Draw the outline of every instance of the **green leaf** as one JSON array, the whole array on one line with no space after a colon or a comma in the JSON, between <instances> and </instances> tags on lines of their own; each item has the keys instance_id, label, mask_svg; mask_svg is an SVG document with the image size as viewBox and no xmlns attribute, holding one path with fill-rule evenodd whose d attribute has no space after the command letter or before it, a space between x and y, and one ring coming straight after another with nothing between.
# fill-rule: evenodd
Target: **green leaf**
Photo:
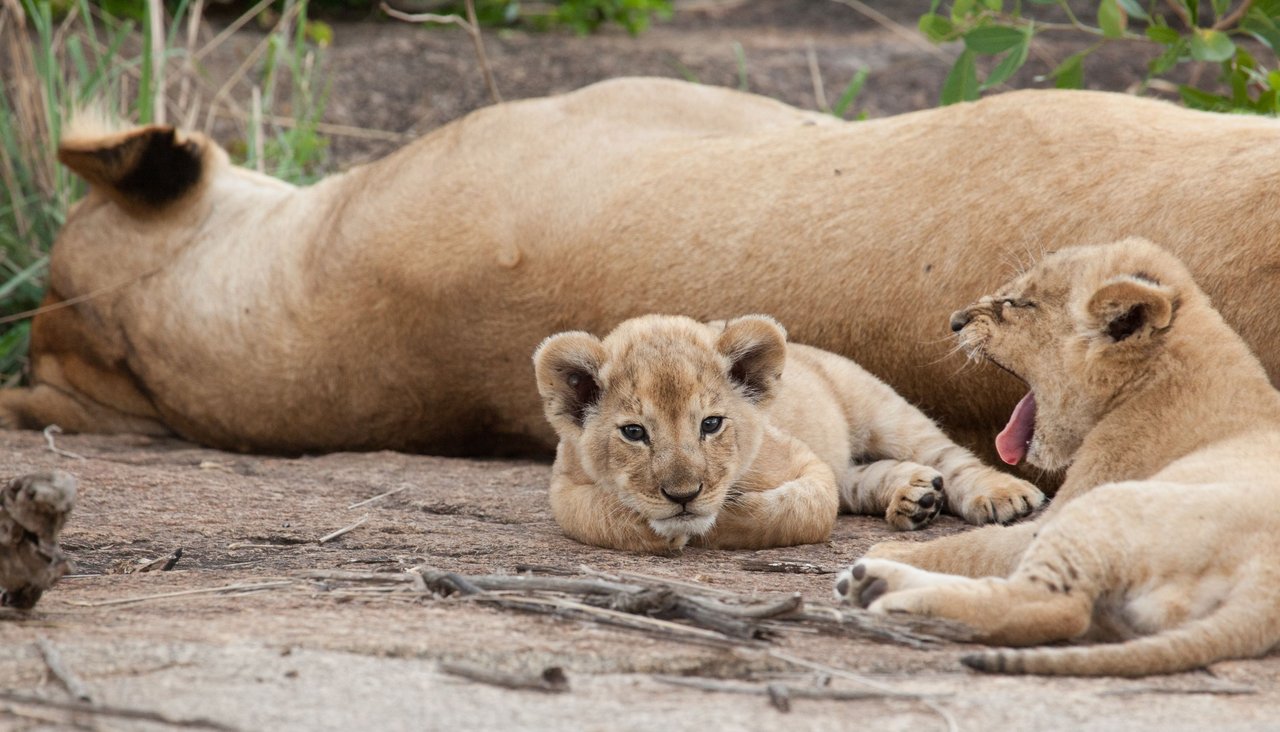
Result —
<instances>
[{"instance_id":1,"label":"green leaf","mask_svg":"<svg viewBox=\"0 0 1280 732\"><path fill-rule=\"evenodd\" d=\"M864 85L869 73L867 69L861 69L855 75L843 92L831 110L832 114L837 117L843 119L847 111L853 104L860 93Z\"/></svg>"},{"instance_id":2,"label":"green leaf","mask_svg":"<svg viewBox=\"0 0 1280 732\"><path fill-rule=\"evenodd\" d=\"M1120 6L1128 16L1140 19L1146 21L1151 19L1144 8L1135 0L1118 0Z\"/></svg>"},{"instance_id":3,"label":"green leaf","mask_svg":"<svg viewBox=\"0 0 1280 732\"><path fill-rule=\"evenodd\" d=\"M1003 0L982 0L984 6L991 11L998 13L1002 11L1003 7Z\"/></svg>"},{"instance_id":4,"label":"green leaf","mask_svg":"<svg viewBox=\"0 0 1280 732\"><path fill-rule=\"evenodd\" d=\"M1271 19L1264 16L1254 15L1252 11L1241 23L1240 28L1275 52L1280 52L1280 27Z\"/></svg>"},{"instance_id":5,"label":"green leaf","mask_svg":"<svg viewBox=\"0 0 1280 732\"><path fill-rule=\"evenodd\" d=\"M983 90L990 88L1002 83L1009 78L1020 68L1024 65L1027 59L1032 33L1029 26L1027 32L1023 34L1023 41L1012 49L1005 57L991 72L982 86Z\"/></svg>"},{"instance_id":6,"label":"green leaf","mask_svg":"<svg viewBox=\"0 0 1280 732\"><path fill-rule=\"evenodd\" d=\"M1055 87L1062 89L1078 89L1083 87L1083 66L1082 62L1087 52L1080 52L1069 57L1056 67L1049 75L1055 79Z\"/></svg>"},{"instance_id":7,"label":"green leaf","mask_svg":"<svg viewBox=\"0 0 1280 732\"><path fill-rule=\"evenodd\" d=\"M1004 26L990 26L974 29L964 35L964 41L967 49L976 53L986 55L994 55L1012 49L1026 41L1026 33L1020 29Z\"/></svg>"},{"instance_id":8,"label":"green leaf","mask_svg":"<svg viewBox=\"0 0 1280 732\"><path fill-rule=\"evenodd\" d=\"M951 14L952 21L958 22L962 20L972 13L975 2L975 0L955 0L952 5Z\"/></svg>"},{"instance_id":9,"label":"green leaf","mask_svg":"<svg viewBox=\"0 0 1280 732\"><path fill-rule=\"evenodd\" d=\"M1185 104L1190 108L1213 111L1228 111L1232 106L1227 98L1206 92L1187 85L1179 85L1179 94Z\"/></svg>"},{"instance_id":10,"label":"green leaf","mask_svg":"<svg viewBox=\"0 0 1280 732\"><path fill-rule=\"evenodd\" d=\"M1216 18L1220 18L1227 12L1231 4L1231 0L1211 0L1211 4Z\"/></svg>"},{"instance_id":11,"label":"green leaf","mask_svg":"<svg viewBox=\"0 0 1280 732\"><path fill-rule=\"evenodd\" d=\"M1153 26L1146 27L1145 34L1149 39L1167 45L1177 42L1181 38L1180 34L1175 30L1166 26Z\"/></svg>"},{"instance_id":12,"label":"green leaf","mask_svg":"<svg viewBox=\"0 0 1280 732\"><path fill-rule=\"evenodd\" d=\"M1166 50L1148 64L1148 68L1153 75L1161 75L1168 71L1180 61L1186 50L1187 44L1186 39L1179 38L1178 41L1169 46Z\"/></svg>"},{"instance_id":13,"label":"green leaf","mask_svg":"<svg viewBox=\"0 0 1280 732\"><path fill-rule=\"evenodd\" d=\"M932 12L921 16L918 22L918 29L932 42L939 43L949 39L954 27L951 21L944 16Z\"/></svg>"},{"instance_id":14,"label":"green leaf","mask_svg":"<svg viewBox=\"0 0 1280 732\"><path fill-rule=\"evenodd\" d=\"M940 104L944 106L958 102L977 100L979 91L977 76L975 56L973 52L968 49L961 53L944 82L940 99Z\"/></svg>"},{"instance_id":15,"label":"green leaf","mask_svg":"<svg viewBox=\"0 0 1280 732\"><path fill-rule=\"evenodd\" d=\"M1098 9L1098 21L1105 37L1110 38L1118 38L1123 37L1127 21L1125 14L1120 8L1117 0L1101 0Z\"/></svg>"},{"instance_id":16,"label":"green leaf","mask_svg":"<svg viewBox=\"0 0 1280 732\"><path fill-rule=\"evenodd\" d=\"M1216 30L1199 28L1194 30L1190 40L1189 51L1194 60L1220 62L1233 57L1236 49L1234 44L1226 33Z\"/></svg>"}]
</instances>

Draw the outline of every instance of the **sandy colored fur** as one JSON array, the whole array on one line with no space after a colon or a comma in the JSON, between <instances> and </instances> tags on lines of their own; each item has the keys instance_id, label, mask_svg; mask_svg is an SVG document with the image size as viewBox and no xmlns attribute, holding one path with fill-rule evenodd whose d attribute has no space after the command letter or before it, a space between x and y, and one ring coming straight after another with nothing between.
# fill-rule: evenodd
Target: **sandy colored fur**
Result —
<instances>
[{"instance_id":1,"label":"sandy colored fur","mask_svg":"<svg viewBox=\"0 0 1280 732\"><path fill-rule=\"evenodd\" d=\"M444 453L549 452L555 442L528 378L527 354L547 335L568 329L607 332L624 319L647 312L679 312L703 321L765 311L786 322L795 340L850 356L952 430L986 442L1020 393L1014 380L989 366L965 370L946 333L949 310L987 291L1046 248L1141 234L1162 242L1186 261L1226 317L1274 373L1280 373L1280 288L1276 288L1280 127L1274 120L1211 115L1117 94L1028 91L887 119L848 124L739 92L663 80L608 81L564 96L496 105L447 126L377 162L299 189L233 166L207 141L199 191L156 212L125 211L100 184L72 212L52 252L51 292L58 301L99 293L85 303L38 317L34 323L33 378L53 392L5 391L0 399L5 422L37 427L83 411L77 429L170 431L204 444L239 450L294 452L386 447Z\"/></svg>"},{"instance_id":2,"label":"sandy colored fur","mask_svg":"<svg viewBox=\"0 0 1280 732\"><path fill-rule=\"evenodd\" d=\"M959 620L977 629L981 639L996 645L1031 646L1084 638L1124 642L1083 647L984 652L964 659L975 669L1000 672L1131 676L1187 670L1225 659L1263 655L1280 641L1280 530L1280 512L1273 495L1280 487L1280 398L1262 367L1175 258L1144 240L1131 239L1114 245L1062 251L968 309L961 341L974 356L995 360L1027 380L1040 406L1028 459L1048 468L1068 466L1063 488L1048 511L1029 525L972 532L910 548L881 544L838 580L837 592L880 612L921 614ZM1033 307L1008 306L1025 298Z\"/></svg>"},{"instance_id":3,"label":"sandy colored fur","mask_svg":"<svg viewBox=\"0 0 1280 732\"><path fill-rule=\"evenodd\" d=\"M759 548L824 541L830 532L838 509L883 516L897 529L915 529L930 523L944 505L973 523L1014 520L1041 504L1044 496L1031 484L985 466L883 383L847 359L815 348L786 343L783 329L766 316L751 316L705 325L684 317L652 315L626 321L602 340L578 331L547 338L534 355L535 374L548 419L560 436L550 495L553 512L566 535L587 543L624 550L664 552L679 550L691 541L716 548ZM699 429L707 418L722 421L712 433ZM627 428L643 430L643 440L625 437Z\"/></svg>"}]
</instances>

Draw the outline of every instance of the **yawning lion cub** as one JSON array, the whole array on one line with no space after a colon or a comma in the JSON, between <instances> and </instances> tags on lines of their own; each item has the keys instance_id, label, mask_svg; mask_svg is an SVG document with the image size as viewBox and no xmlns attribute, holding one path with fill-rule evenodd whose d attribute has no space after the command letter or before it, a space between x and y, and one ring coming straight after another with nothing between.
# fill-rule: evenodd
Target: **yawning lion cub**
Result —
<instances>
[{"instance_id":1,"label":"yawning lion cub","mask_svg":"<svg viewBox=\"0 0 1280 732\"><path fill-rule=\"evenodd\" d=\"M992 296L984 297L952 318L964 349L1021 377L1031 387L1000 439L1001 453L1010 461L1025 459L1048 470L1070 466L1065 486L1023 550L1017 539L1032 534L1015 528L967 535L983 542L963 544L964 535L918 547L916 557L976 557L985 545L995 566L1002 551L1018 562L1010 576L975 579L927 571L888 559L864 559L838 578L836 592L882 613L911 613L959 620L977 629L980 638L992 644L1026 646L1080 638L1143 638L1094 647L985 652L963 659L978 670L1052 674L1139 675L1187 670L1221 659L1262 655L1280 641L1280 509L1271 494L1280 488L1280 398L1259 361L1225 323L1178 259L1144 240L1131 239L1112 246L1074 248L1054 254Z\"/></svg>"},{"instance_id":2,"label":"yawning lion cub","mask_svg":"<svg viewBox=\"0 0 1280 732\"><path fill-rule=\"evenodd\" d=\"M1029 513L1044 500L1040 491L1030 484L983 465L889 387L849 360L818 349L787 343L784 329L768 316L750 316L708 325L681 316L647 316L625 321L602 341L580 331L547 338L534 355L537 382L547 417L560 436L551 489L552 512L568 536L586 543L631 551L671 552L692 540L717 548L756 548L818 542L829 537L839 506L858 513L882 513L896 529L914 529L929 523L946 504L971 523L1008 521Z\"/></svg>"}]
</instances>

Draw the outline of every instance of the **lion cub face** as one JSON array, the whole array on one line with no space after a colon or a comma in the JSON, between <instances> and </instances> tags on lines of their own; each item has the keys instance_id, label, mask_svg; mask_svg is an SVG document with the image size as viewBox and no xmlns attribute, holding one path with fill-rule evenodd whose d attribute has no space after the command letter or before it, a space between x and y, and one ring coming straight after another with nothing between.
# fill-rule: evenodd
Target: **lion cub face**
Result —
<instances>
[{"instance_id":1,"label":"lion cub face","mask_svg":"<svg viewBox=\"0 0 1280 732\"><path fill-rule=\"evenodd\" d=\"M695 536L708 532L740 471L752 462L762 440L765 421L758 407L772 397L786 358L785 332L774 320L761 316L742 317L717 328L684 317L646 316L624 322L602 340L581 332L563 333L547 339L534 354L537 381L547 417L560 436L562 447L574 448L589 477L643 517L657 534L666 538Z\"/></svg>"},{"instance_id":2,"label":"lion cub face","mask_svg":"<svg viewBox=\"0 0 1280 732\"><path fill-rule=\"evenodd\" d=\"M997 438L997 448L1003 460L1013 465L1025 460L1050 471L1068 467L1086 435L1106 413L1120 404L1138 380L1158 371L1154 362L1164 354L1179 302L1178 291L1191 279L1183 266L1169 254L1145 240L1129 239L1113 245L1071 248L1046 257L1031 270L952 316L951 326L970 358L989 360L1028 384L1030 391L1017 406L1006 427Z\"/></svg>"}]
</instances>

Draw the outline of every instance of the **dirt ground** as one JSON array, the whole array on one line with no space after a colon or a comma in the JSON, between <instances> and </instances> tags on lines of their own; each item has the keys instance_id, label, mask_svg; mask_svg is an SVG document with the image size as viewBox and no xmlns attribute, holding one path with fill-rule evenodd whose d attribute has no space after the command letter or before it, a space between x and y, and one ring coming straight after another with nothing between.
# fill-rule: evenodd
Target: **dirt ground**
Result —
<instances>
[{"instance_id":1,"label":"dirt ground","mask_svg":"<svg viewBox=\"0 0 1280 732\"><path fill-rule=\"evenodd\" d=\"M545 498L550 468L541 463L455 460L383 452L288 459L227 454L178 442L131 437L63 436L57 445L83 458L54 454L39 433L0 433L8 476L57 466L80 477L82 495L63 538L78 567L31 612L0 611L0 730L209 728L245 730L598 729L1189 729L1252 730L1274 726L1280 707L1280 659L1219 663L1207 671L1153 679L1047 680L976 675L959 666L963 643L922 650L880 641L787 631L770 641L733 650L672 640L576 619L527 614L454 597L356 591L306 577L317 569L394 575L421 564L462 574L513 574L523 564L641 574L764 598L800 591L807 602L827 602L833 575L747 572L746 560L791 560L835 571L890 534L876 518L842 517L829 544L756 552L688 551L678 557L636 556L584 547L559 535ZM933 49L909 32L929 1L872 2L884 22L828 0L762 0L755 2L699 2L636 40L616 31L587 38L506 30L487 37L497 82L508 99L554 93L622 74L664 75L737 86L740 46L749 88L811 109L816 106L810 47L831 100L860 67L872 72L857 109L878 116L933 106L954 49ZM342 168L391 150L397 143L488 103L466 36L453 29L431 30L390 23L339 23L329 63L334 75L327 121L395 134L333 137L334 161ZM785 713L764 697L679 688L659 680L660 675L808 685L829 676L831 689L866 690L868 682L910 696L846 701L796 699ZM571 688L563 694L508 690L442 673L442 660L520 674L562 666ZM1092 85L1121 90L1140 78L1144 61L1116 50L1090 66ZM46 656L50 647L100 708L94 713L61 711L50 704L73 698ZM1024 85L1075 49L1046 42L1017 82ZM182 556L171 571L126 572L182 548ZM959 521L947 519L907 540L928 538L963 529ZM103 711L106 707L161 714L167 722L148 722ZM321 544L319 538L363 519L354 530Z\"/></svg>"}]
</instances>

